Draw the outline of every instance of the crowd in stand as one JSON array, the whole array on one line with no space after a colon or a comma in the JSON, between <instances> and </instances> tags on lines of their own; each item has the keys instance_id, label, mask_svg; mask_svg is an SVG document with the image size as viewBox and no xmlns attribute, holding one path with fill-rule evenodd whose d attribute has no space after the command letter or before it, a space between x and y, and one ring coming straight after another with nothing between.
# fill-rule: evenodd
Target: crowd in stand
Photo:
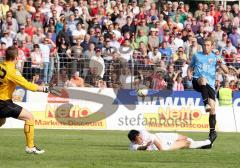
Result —
<instances>
[{"instance_id":1,"label":"crowd in stand","mask_svg":"<svg viewBox=\"0 0 240 168\"><path fill-rule=\"evenodd\" d=\"M190 10L190 6L182 1L134 0L125 1L121 0L112 1L108 0L19 0L13 2L2 0L0 6L1 36L0 57L3 61L6 48L13 45L19 48L19 54L17 67L27 79L39 84L47 84L52 83L60 86L81 87L85 86L123 88L141 88L146 87L158 90L166 89L180 91L192 88L192 84L187 78L187 69L193 55L203 50L204 39L211 38L214 42L213 52L218 56L223 58L229 67L230 73L226 75L222 73L221 69L217 69L216 84L217 90L226 80L232 90L239 90L240 86L239 78L240 66L240 14L238 4L228 5L224 8L220 3L199 3L195 10Z\"/></svg>"}]
</instances>

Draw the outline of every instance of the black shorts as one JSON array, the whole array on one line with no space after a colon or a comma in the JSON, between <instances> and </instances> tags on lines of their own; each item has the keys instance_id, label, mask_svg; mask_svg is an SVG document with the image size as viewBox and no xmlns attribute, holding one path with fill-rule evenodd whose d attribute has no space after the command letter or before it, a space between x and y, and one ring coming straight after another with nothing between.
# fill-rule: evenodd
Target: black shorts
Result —
<instances>
[{"instance_id":1,"label":"black shorts","mask_svg":"<svg viewBox=\"0 0 240 168\"><path fill-rule=\"evenodd\" d=\"M206 86L208 91L208 94L209 98L215 101L215 93L216 95L215 91L211 86L207 84ZM199 79L193 78L192 82L193 86L193 89L197 91L197 92L201 92L201 88L197 81Z\"/></svg>"},{"instance_id":2,"label":"black shorts","mask_svg":"<svg viewBox=\"0 0 240 168\"><path fill-rule=\"evenodd\" d=\"M0 118L7 118L9 117L18 118L18 117L20 114L22 110L22 107L12 102L14 101L10 100L5 100L7 101L0 100Z\"/></svg>"}]
</instances>

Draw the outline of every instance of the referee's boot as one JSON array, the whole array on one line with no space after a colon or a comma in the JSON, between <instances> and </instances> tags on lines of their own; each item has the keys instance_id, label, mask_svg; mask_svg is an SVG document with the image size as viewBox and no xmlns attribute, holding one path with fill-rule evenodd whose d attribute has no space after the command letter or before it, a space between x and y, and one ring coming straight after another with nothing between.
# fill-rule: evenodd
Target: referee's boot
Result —
<instances>
[{"instance_id":1,"label":"referee's boot","mask_svg":"<svg viewBox=\"0 0 240 168\"><path fill-rule=\"evenodd\" d=\"M43 154L45 151L35 146L31 148L30 148L26 146L25 151L26 153L31 154Z\"/></svg>"}]
</instances>

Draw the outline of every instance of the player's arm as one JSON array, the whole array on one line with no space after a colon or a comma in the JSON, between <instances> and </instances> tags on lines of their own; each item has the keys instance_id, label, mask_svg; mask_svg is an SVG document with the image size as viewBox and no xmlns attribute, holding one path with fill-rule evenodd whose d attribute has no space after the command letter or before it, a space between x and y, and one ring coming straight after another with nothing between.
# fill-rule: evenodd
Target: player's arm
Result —
<instances>
[{"instance_id":1,"label":"player's arm","mask_svg":"<svg viewBox=\"0 0 240 168\"><path fill-rule=\"evenodd\" d=\"M194 70L193 67L188 66L187 72L187 76L190 81L192 79L192 75Z\"/></svg>"},{"instance_id":2,"label":"player's arm","mask_svg":"<svg viewBox=\"0 0 240 168\"><path fill-rule=\"evenodd\" d=\"M221 69L222 69L225 74L228 74L229 73L228 68L225 64L221 63L218 64Z\"/></svg>"},{"instance_id":3,"label":"player's arm","mask_svg":"<svg viewBox=\"0 0 240 168\"><path fill-rule=\"evenodd\" d=\"M27 81L21 74L18 70L14 70L16 71L9 72L9 80L10 80L17 85L18 85L28 90L35 91L45 91L45 87L43 86L39 86L33 83Z\"/></svg>"},{"instance_id":4,"label":"player's arm","mask_svg":"<svg viewBox=\"0 0 240 168\"><path fill-rule=\"evenodd\" d=\"M217 57L217 65L222 69L225 74L228 74L229 73L228 68L226 65L226 64L223 58L221 57Z\"/></svg>"},{"instance_id":5,"label":"player's arm","mask_svg":"<svg viewBox=\"0 0 240 168\"><path fill-rule=\"evenodd\" d=\"M149 142L145 145L144 146L140 146L136 149L139 150L147 150L148 146L149 146L153 143L151 141Z\"/></svg>"},{"instance_id":6,"label":"player's arm","mask_svg":"<svg viewBox=\"0 0 240 168\"><path fill-rule=\"evenodd\" d=\"M157 148L158 150L162 150L162 147L158 140L155 139L153 142L153 143Z\"/></svg>"}]
</instances>

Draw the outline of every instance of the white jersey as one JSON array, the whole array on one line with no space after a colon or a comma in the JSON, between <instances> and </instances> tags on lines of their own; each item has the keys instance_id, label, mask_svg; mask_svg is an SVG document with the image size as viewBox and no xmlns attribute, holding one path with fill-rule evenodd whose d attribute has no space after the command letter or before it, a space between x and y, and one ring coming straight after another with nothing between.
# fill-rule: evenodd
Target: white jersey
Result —
<instances>
[{"instance_id":1,"label":"white jersey","mask_svg":"<svg viewBox=\"0 0 240 168\"><path fill-rule=\"evenodd\" d=\"M157 133L153 134L146 131L140 131L141 137L142 135L142 140L143 140L142 144L136 144L132 142L130 143L129 148L131 150L137 150L139 147L144 146L149 142L151 142L151 145L145 150L158 150L158 149L154 144L154 142L155 140L159 142L162 148L162 150L170 150L172 146L177 140L179 136L179 134L175 133Z\"/></svg>"}]
</instances>

